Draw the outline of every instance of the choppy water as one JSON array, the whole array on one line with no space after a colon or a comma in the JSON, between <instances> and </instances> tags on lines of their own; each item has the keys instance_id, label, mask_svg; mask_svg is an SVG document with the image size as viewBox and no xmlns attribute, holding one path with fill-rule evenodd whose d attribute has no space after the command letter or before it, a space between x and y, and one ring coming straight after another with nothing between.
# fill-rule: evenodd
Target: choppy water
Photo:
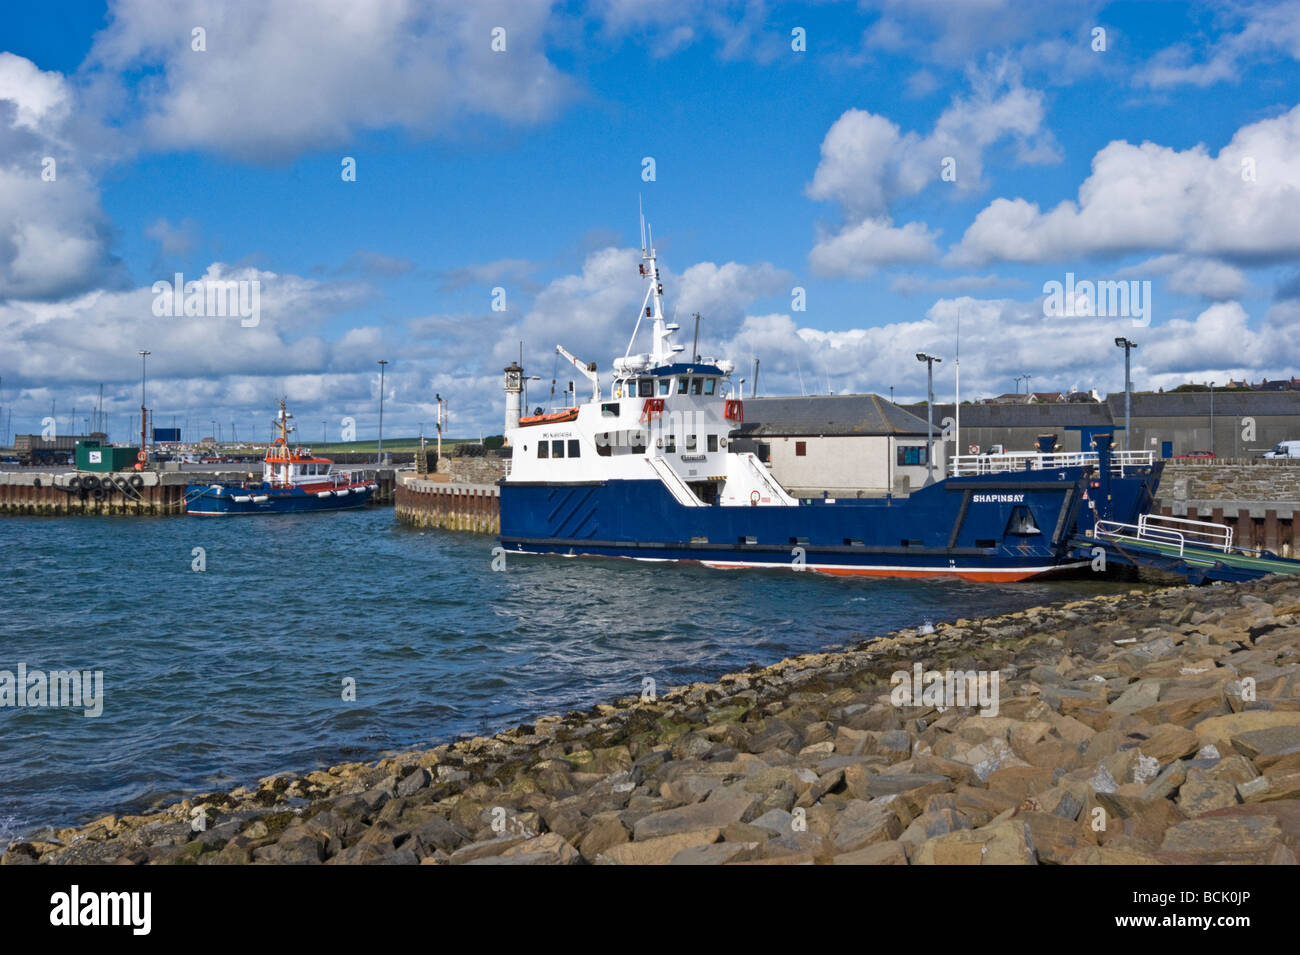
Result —
<instances>
[{"instance_id":1,"label":"choppy water","mask_svg":"<svg viewBox=\"0 0 1300 955\"><path fill-rule=\"evenodd\" d=\"M104 713L87 719L79 709L0 708L0 842L38 826L72 824L109 811L138 810L189 792L229 787L281 770L303 770L472 733L497 731L536 717L639 691L647 675L662 689L908 625L1010 610L1121 586L1094 581L991 585L945 582L836 579L788 572L726 572L634 562L511 557L505 572L491 572L492 538L412 529L396 524L390 508L355 512L218 520L186 518L0 518L0 670L103 670ZM206 549L206 571L192 570L194 547ZM356 680L356 702L342 700L344 678Z\"/></svg>"}]
</instances>

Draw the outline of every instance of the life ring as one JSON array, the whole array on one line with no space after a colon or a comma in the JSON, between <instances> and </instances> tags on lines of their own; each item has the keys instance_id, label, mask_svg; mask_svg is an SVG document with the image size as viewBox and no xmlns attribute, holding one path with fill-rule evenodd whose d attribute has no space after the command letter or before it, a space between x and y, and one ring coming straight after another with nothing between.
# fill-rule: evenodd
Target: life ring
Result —
<instances>
[{"instance_id":1,"label":"life ring","mask_svg":"<svg viewBox=\"0 0 1300 955\"><path fill-rule=\"evenodd\" d=\"M147 462L147 452L142 449L137 454L137 461L143 463Z\"/></svg>"},{"instance_id":2,"label":"life ring","mask_svg":"<svg viewBox=\"0 0 1300 955\"><path fill-rule=\"evenodd\" d=\"M761 498L761 494L759 490L752 490L750 497L751 504L756 505L758 504Z\"/></svg>"}]
</instances>

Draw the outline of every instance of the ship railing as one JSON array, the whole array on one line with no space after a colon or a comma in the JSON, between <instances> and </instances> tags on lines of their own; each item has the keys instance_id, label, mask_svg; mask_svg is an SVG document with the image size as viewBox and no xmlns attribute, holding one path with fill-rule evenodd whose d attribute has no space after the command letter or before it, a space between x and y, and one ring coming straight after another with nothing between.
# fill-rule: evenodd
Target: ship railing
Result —
<instances>
[{"instance_id":1,"label":"ship railing","mask_svg":"<svg viewBox=\"0 0 1300 955\"><path fill-rule=\"evenodd\" d=\"M1061 452L1048 454L1037 452L1009 452L998 454L962 455L953 456L949 462L949 476L960 476L999 473L1029 470L1049 470L1062 467L1097 466L1100 460L1097 452ZM1151 466L1156 458L1154 452L1147 450L1130 450L1111 452L1111 470L1114 475L1123 476L1129 468Z\"/></svg>"},{"instance_id":2,"label":"ship railing","mask_svg":"<svg viewBox=\"0 0 1300 955\"><path fill-rule=\"evenodd\" d=\"M1128 539L1143 542L1164 544L1178 546L1179 557L1183 555L1187 546L1196 546L1227 553L1232 550L1232 529L1226 525L1162 515L1145 514L1140 516L1137 524L1102 520L1095 523L1094 536L1101 539Z\"/></svg>"}]
</instances>

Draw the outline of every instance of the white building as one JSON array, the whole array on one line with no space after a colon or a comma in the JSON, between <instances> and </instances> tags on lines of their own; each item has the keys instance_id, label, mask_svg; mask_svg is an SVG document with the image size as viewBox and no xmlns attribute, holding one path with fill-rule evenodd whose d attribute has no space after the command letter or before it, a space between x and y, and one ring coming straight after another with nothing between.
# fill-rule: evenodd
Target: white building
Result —
<instances>
[{"instance_id":1,"label":"white building","mask_svg":"<svg viewBox=\"0 0 1300 955\"><path fill-rule=\"evenodd\" d=\"M796 497L882 496L888 493L906 494L925 485L927 477L927 422L875 394L750 398L744 404L746 423L732 433L735 439L752 441L759 458L770 463L773 477ZM934 421L934 479L944 477L944 456L940 422Z\"/></svg>"}]
</instances>

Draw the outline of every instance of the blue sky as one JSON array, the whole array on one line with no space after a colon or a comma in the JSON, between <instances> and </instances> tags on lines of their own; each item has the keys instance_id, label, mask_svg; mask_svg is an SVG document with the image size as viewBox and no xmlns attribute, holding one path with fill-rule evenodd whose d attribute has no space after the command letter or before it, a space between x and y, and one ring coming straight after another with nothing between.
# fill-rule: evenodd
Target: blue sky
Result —
<instances>
[{"instance_id":1,"label":"blue sky","mask_svg":"<svg viewBox=\"0 0 1300 955\"><path fill-rule=\"evenodd\" d=\"M280 393L305 421L354 419L363 438L377 425L378 359L386 357L385 432L410 433L432 420L435 392L449 399L455 434L500 431L500 368L524 345L527 370L545 379L529 403L548 404L557 342L607 370L625 348L644 289L636 275L638 196L654 227L670 309L702 315L702 351L749 366L761 357L763 393L874 392L924 396L920 349L948 357L935 389L950 398L958 314L962 323L962 392L968 399L1013 390L1016 375L1031 374L1034 391L1122 387L1116 333L1134 338L1138 386L1290 374L1300 370L1300 13L1287 4L938 2L563 4L148 3L32 5L8 12L0 57L0 402L18 431L38 430L53 401L61 431L73 406L83 418L102 382L116 439L138 402L139 348L150 349L150 400L158 420L235 421L243 434L263 431ZM256 328L230 318L155 316L151 286L178 273L259 282L262 308ZM1045 315L1044 283L1078 280L1151 282L1149 328L1127 316ZM340 178L343 157L356 159L356 182ZM44 158L57 161L57 179L41 179ZM505 28L505 51L492 50L493 28ZM505 311L492 310L493 288L505 288ZM805 289L806 311L793 308L792 289ZM643 158L654 157L655 180L643 179Z\"/></svg>"}]
</instances>

